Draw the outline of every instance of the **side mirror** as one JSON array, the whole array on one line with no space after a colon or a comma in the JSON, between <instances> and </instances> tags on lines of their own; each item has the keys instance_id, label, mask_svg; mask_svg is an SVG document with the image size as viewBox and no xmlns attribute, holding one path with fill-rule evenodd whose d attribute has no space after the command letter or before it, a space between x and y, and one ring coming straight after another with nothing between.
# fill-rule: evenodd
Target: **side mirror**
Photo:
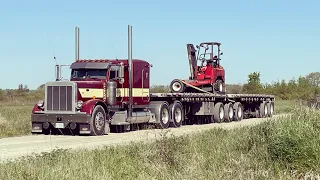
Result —
<instances>
[{"instance_id":1,"label":"side mirror","mask_svg":"<svg viewBox=\"0 0 320 180\"><path fill-rule=\"evenodd\" d=\"M55 68L56 66L55 72L56 70L56 81L60 81L61 76L60 78L61 74L60 65L56 65Z\"/></svg>"}]
</instances>

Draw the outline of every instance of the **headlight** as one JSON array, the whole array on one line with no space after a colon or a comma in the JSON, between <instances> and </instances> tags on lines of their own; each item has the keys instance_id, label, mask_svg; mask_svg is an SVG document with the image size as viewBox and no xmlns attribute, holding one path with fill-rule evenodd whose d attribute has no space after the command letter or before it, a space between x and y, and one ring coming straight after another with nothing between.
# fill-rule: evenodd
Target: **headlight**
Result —
<instances>
[{"instance_id":1,"label":"headlight","mask_svg":"<svg viewBox=\"0 0 320 180\"><path fill-rule=\"evenodd\" d=\"M43 107L44 103L43 99L42 101L41 99L39 102L38 100L37 106L39 107Z\"/></svg>"},{"instance_id":2,"label":"headlight","mask_svg":"<svg viewBox=\"0 0 320 180\"><path fill-rule=\"evenodd\" d=\"M83 104L83 101L79 100L76 105L76 107L77 109L81 109Z\"/></svg>"}]
</instances>

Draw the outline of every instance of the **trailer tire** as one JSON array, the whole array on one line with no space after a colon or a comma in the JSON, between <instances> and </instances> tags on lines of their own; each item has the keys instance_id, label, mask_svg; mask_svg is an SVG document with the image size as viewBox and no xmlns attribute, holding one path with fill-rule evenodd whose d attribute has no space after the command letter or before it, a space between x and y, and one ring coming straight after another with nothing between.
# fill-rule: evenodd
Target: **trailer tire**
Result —
<instances>
[{"instance_id":1,"label":"trailer tire","mask_svg":"<svg viewBox=\"0 0 320 180\"><path fill-rule=\"evenodd\" d=\"M160 109L159 118L159 122L160 128L165 129L169 127L170 123L170 110L167 102L165 102L161 104Z\"/></svg>"},{"instance_id":2,"label":"trailer tire","mask_svg":"<svg viewBox=\"0 0 320 180\"><path fill-rule=\"evenodd\" d=\"M180 93L184 92L186 88L184 83L182 82L180 82L182 81L178 79L174 79L170 84L170 91L173 93Z\"/></svg>"},{"instance_id":3,"label":"trailer tire","mask_svg":"<svg viewBox=\"0 0 320 180\"><path fill-rule=\"evenodd\" d=\"M272 117L274 112L274 106L273 102L268 102L267 104L268 114L267 112L268 116L268 117Z\"/></svg>"},{"instance_id":4,"label":"trailer tire","mask_svg":"<svg viewBox=\"0 0 320 180\"><path fill-rule=\"evenodd\" d=\"M243 118L243 108L241 103L240 102L236 102L236 104L235 102L233 106L234 112L234 118L232 118L236 121L241 121Z\"/></svg>"},{"instance_id":5,"label":"trailer tire","mask_svg":"<svg viewBox=\"0 0 320 180\"><path fill-rule=\"evenodd\" d=\"M175 101L174 103L169 106L171 106L170 110L172 111L170 111L173 127L175 127L176 128L181 126L181 125L184 120L184 110L182 105L179 101Z\"/></svg>"},{"instance_id":6,"label":"trailer tire","mask_svg":"<svg viewBox=\"0 0 320 180\"><path fill-rule=\"evenodd\" d=\"M224 120L225 122L229 122L233 120L234 116L234 112L232 103L226 103L224 106Z\"/></svg>"},{"instance_id":7,"label":"trailer tire","mask_svg":"<svg viewBox=\"0 0 320 180\"><path fill-rule=\"evenodd\" d=\"M106 113L104 109L101 105L96 105L91 116L90 127L90 135L97 136L104 135L106 122Z\"/></svg>"},{"instance_id":8,"label":"trailer tire","mask_svg":"<svg viewBox=\"0 0 320 180\"><path fill-rule=\"evenodd\" d=\"M259 116L260 118L264 118L268 116L268 110L267 103L264 101L260 103L259 110Z\"/></svg>"},{"instance_id":9,"label":"trailer tire","mask_svg":"<svg viewBox=\"0 0 320 180\"><path fill-rule=\"evenodd\" d=\"M218 123L220 123L224 121L224 105L220 102L219 102L215 104L214 109L214 121Z\"/></svg>"}]
</instances>

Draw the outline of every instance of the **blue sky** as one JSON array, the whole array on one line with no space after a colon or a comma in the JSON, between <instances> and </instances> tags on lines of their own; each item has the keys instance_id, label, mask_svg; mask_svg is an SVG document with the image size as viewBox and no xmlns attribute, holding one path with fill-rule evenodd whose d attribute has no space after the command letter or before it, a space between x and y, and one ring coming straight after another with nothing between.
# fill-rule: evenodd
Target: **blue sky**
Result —
<instances>
[{"instance_id":1,"label":"blue sky","mask_svg":"<svg viewBox=\"0 0 320 180\"><path fill-rule=\"evenodd\" d=\"M278 1L274 0L264 1L216 1L212 0L192 1L111 1L107 0L103 1L64 1L60 0L52 1L31 0L27 1L6 1L2 0L0 8L0 43L2 68L0 75L3 79L0 88L17 88L19 83L26 84L32 89L36 88L41 84L55 79L54 68L55 62L52 56L56 56L59 64L71 64L74 60L74 26L80 26L80 58L86 59L93 58L127 58L127 25L131 24L133 28L133 58L138 58L146 60L153 64L151 75L151 84L169 84L173 78L188 78L189 74L188 61L186 51L186 43L198 44L205 41L217 41L222 43L222 50L224 54L221 62L225 69L227 83L246 83L248 73L260 70L262 82L270 82L283 79L287 80L316 71L320 71L320 32L320 26L319 22L320 14L320 1ZM65 67L63 77L69 78L69 69Z\"/></svg>"}]
</instances>

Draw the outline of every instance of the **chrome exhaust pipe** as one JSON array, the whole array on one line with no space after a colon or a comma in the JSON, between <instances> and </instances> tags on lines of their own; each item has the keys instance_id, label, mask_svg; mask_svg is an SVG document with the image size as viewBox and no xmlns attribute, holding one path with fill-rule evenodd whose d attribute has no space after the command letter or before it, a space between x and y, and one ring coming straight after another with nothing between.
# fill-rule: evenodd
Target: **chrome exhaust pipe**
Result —
<instances>
[{"instance_id":1,"label":"chrome exhaust pipe","mask_svg":"<svg viewBox=\"0 0 320 180\"><path fill-rule=\"evenodd\" d=\"M80 32L79 27L76 26L75 29L75 61L78 60L79 60L79 49L80 51L79 44L79 34Z\"/></svg>"},{"instance_id":2,"label":"chrome exhaust pipe","mask_svg":"<svg viewBox=\"0 0 320 180\"><path fill-rule=\"evenodd\" d=\"M129 106L128 119L129 121L132 116L132 103L133 105L132 98L132 86L133 76L132 72L133 74L132 67L132 26L130 25L128 25L128 55L129 71Z\"/></svg>"}]
</instances>

